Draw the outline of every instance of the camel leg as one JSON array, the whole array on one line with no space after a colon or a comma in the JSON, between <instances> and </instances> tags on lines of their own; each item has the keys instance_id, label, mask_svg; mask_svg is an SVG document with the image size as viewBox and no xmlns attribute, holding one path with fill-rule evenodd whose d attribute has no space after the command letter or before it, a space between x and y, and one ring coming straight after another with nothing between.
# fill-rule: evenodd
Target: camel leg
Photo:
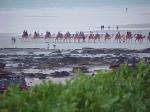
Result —
<instances>
[{"instance_id":1,"label":"camel leg","mask_svg":"<svg viewBox=\"0 0 150 112\"><path fill-rule=\"evenodd\" d=\"M85 42L85 39L83 39L83 42Z\"/></svg>"},{"instance_id":2,"label":"camel leg","mask_svg":"<svg viewBox=\"0 0 150 112\"><path fill-rule=\"evenodd\" d=\"M121 39L119 39L119 43L121 43Z\"/></svg>"},{"instance_id":3,"label":"camel leg","mask_svg":"<svg viewBox=\"0 0 150 112\"><path fill-rule=\"evenodd\" d=\"M138 39L138 43L140 43L140 39Z\"/></svg>"},{"instance_id":4,"label":"camel leg","mask_svg":"<svg viewBox=\"0 0 150 112\"><path fill-rule=\"evenodd\" d=\"M126 43L128 43L128 39L126 37L125 42Z\"/></svg>"},{"instance_id":5,"label":"camel leg","mask_svg":"<svg viewBox=\"0 0 150 112\"><path fill-rule=\"evenodd\" d=\"M136 42L137 38L136 40L135 38L135 44Z\"/></svg>"},{"instance_id":6,"label":"camel leg","mask_svg":"<svg viewBox=\"0 0 150 112\"><path fill-rule=\"evenodd\" d=\"M70 37L69 39L69 44L70 42Z\"/></svg>"},{"instance_id":7,"label":"camel leg","mask_svg":"<svg viewBox=\"0 0 150 112\"><path fill-rule=\"evenodd\" d=\"M104 43L106 43L106 37L104 40Z\"/></svg>"},{"instance_id":8,"label":"camel leg","mask_svg":"<svg viewBox=\"0 0 150 112\"><path fill-rule=\"evenodd\" d=\"M101 43L101 38L99 38L99 42Z\"/></svg>"},{"instance_id":9,"label":"camel leg","mask_svg":"<svg viewBox=\"0 0 150 112\"><path fill-rule=\"evenodd\" d=\"M98 38L99 43L100 42L100 38Z\"/></svg>"},{"instance_id":10,"label":"camel leg","mask_svg":"<svg viewBox=\"0 0 150 112\"><path fill-rule=\"evenodd\" d=\"M116 40L116 38L114 41L115 44Z\"/></svg>"}]
</instances>

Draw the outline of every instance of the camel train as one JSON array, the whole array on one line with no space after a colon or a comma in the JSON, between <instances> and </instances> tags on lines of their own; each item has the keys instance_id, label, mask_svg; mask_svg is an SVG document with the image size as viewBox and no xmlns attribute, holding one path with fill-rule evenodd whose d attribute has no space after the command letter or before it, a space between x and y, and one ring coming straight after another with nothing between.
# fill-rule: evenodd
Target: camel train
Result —
<instances>
[{"instance_id":1,"label":"camel train","mask_svg":"<svg viewBox=\"0 0 150 112\"><path fill-rule=\"evenodd\" d=\"M127 30L126 34L122 34L119 32L118 32L115 34L110 34L106 32L107 33L95 33L91 31L89 33L85 33L81 31L79 32L74 33L76 34L71 34L69 31L63 34L64 33L58 32L57 34L53 34L53 35L48 31L46 31L45 35L41 34L39 34L39 33L35 31L33 35L29 34L28 34L27 30L24 30L22 34L22 38L25 39L30 38L37 39L41 38L48 39L54 39L55 42L61 42L59 41L66 42L71 42L71 40L75 42L95 42L97 41L102 42L106 42L114 40L114 42L119 43L128 43L133 41L134 40L135 42L142 43L144 39L147 39L147 42L150 42L150 31L148 35L149 36L146 36L140 33L136 34L132 34L132 32L128 31Z\"/></svg>"}]
</instances>

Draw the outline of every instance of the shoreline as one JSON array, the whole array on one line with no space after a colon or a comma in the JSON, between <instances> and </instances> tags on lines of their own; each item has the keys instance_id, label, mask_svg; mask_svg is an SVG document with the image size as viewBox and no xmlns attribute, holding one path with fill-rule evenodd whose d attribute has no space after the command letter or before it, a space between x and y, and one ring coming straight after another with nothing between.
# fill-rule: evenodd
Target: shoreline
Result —
<instances>
[{"instance_id":1,"label":"shoreline","mask_svg":"<svg viewBox=\"0 0 150 112\"><path fill-rule=\"evenodd\" d=\"M143 31L138 30L132 31L131 29L132 34L141 33L146 36L146 38L144 38L143 43L135 42L135 38L134 37L131 43L130 39L127 43L120 42L122 43L119 43L113 38L110 39L105 42L104 37L100 38L100 40L96 39L95 41L91 39L89 43L88 37L87 39L86 37L85 42L82 42L82 38L80 44L76 38L75 43L73 38L72 38L69 43L69 39L63 40L57 40L56 42L55 38L47 39L42 38L32 39L34 38L23 39L21 38L21 34L1 34L0 32L0 48L43 48L47 49L48 47L48 42L49 44L49 49L53 49L54 48L53 45L56 45L56 49L81 49L85 47L92 47L97 49L98 48L119 48L138 49L142 49L149 48L150 46L149 42L147 40L148 32L149 34L150 30L141 30ZM92 31L103 33L107 32L106 31L110 34L116 34L117 30L105 30L99 31L101 30L95 30L93 29ZM119 30L122 35L123 33L123 35L129 30ZM15 37L16 40L15 45L12 41L12 37ZM44 35L46 33L43 33L43 37ZM65 33L64 31L63 33ZM52 33L53 35L53 32Z\"/></svg>"}]
</instances>

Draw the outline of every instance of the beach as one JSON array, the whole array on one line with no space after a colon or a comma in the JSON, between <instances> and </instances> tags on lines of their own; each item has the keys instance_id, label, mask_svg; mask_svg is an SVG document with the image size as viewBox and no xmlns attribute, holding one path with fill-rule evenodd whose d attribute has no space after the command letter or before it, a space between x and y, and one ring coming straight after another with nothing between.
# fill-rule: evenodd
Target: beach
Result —
<instances>
[{"instance_id":1,"label":"beach","mask_svg":"<svg viewBox=\"0 0 150 112\"><path fill-rule=\"evenodd\" d=\"M49 44L49 49L53 49L55 47L52 45L56 45L56 49L81 49L85 47L89 47L91 46L94 48L116 48L139 49L143 49L148 48L150 47L150 43L147 40L148 35L149 31L150 30L133 30L133 27L132 30L123 30L119 30L122 35L126 35L126 33L127 31L131 31L133 35L139 33L139 32L147 37L144 38L144 40L142 43L136 42L135 41L135 36L132 40L132 42L130 41L126 43L122 42L121 43L117 43L115 40L115 38L111 38L113 39L107 41L107 42L104 41L104 37L99 41L100 40L96 40L95 42L92 40L88 41L88 38L86 38L86 42L82 42L82 39L80 43L79 43L77 39L75 43L74 40L75 39L71 39L70 43L68 39L67 41L61 40L55 41L55 38L47 39L44 38L45 33L43 31L43 38L41 38L33 39L33 36L27 39L23 39L22 37L22 33L18 34L19 33L0 33L0 48L43 48L47 49L48 47L48 42ZM110 34L114 34L115 36L118 31L116 30L102 30L104 31L98 30L93 30L94 33L104 34L107 32ZM14 45L14 43L12 43L12 37L15 37L16 41ZM85 31L86 34L90 34L90 31ZM65 34L66 32L62 33ZM51 33L53 34L52 31Z\"/></svg>"},{"instance_id":2,"label":"beach","mask_svg":"<svg viewBox=\"0 0 150 112\"><path fill-rule=\"evenodd\" d=\"M137 62L144 57L149 64L150 58L150 42L147 41L147 38L150 31L150 11L148 6L132 6L128 6L128 11L125 11L126 7L105 6L99 7L87 7L57 8L53 7L37 8L20 8L20 11L15 8L10 9L8 8L1 8L0 11L1 24L0 33L0 57L1 63L5 64L4 70L11 72L14 75L24 75L29 86L32 86L38 84L44 80L51 80L55 82L63 82L68 79L74 77L76 69L79 68L88 75L91 75L99 70L110 70L113 65L117 66L123 63L127 62L132 65L135 58ZM86 34L90 34L90 31L101 34L109 33L110 35L114 34L115 36L119 31L122 35L126 35L127 31L129 31L133 34L141 34L145 36L143 42L135 42L135 36L132 41L126 42L116 42L114 38L105 42L103 37L100 41L89 40L86 38L84 43L83 41L77 42L79 41L74 42L74 39L71 39L70 42L61 40L55 41L55 38L49 39L39 38L33 39L34 30L44 37L46 31L50 31L52 35L60 32L64 34L68 31L72 34L82 31ZM28 33L33 35L28 38L22 38L22 34L25 29ZM105 26L103 30L101 30L101 25ZM15 37L15 42L11 39Z\"/></svg>"}]
</instances>

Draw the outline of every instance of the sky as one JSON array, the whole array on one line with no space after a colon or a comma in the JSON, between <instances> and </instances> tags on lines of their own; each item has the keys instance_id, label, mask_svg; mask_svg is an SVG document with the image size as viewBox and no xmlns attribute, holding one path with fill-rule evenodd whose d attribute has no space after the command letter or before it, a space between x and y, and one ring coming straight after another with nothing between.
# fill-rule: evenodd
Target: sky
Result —
<instances>
[{"instance_id":1,"label":"sky","mask_svg":"<svg viewBox=\"0 0 150 112\"><path fill-rule=\"evenodd\" d=\"M93 7L110 6L121 6L138 5L150 5L150 0L0 0L0 7L1 9L14 8L45 8L62 7Z\"/></svg>"},{"instance_id":2,"label":"sky","mask_svg":"<svg viewBox=\"0 0 150 112\"><path fill-rule=\"evenodd\" d=\"M94 30L100 26L101 25L106 25L106 26L110 25L110 26L134 24L145 24L149 23L150 17L150 0L0 0L0 25L2 26L0 29L0 33L19 33L23 31L25 29L31 31L29 32L33 32L36 30L40 32L44 32L47 30L49 30L53 32L62 31L67 31L86 30L93 28ZM128 13L124 10L128 7Z\"/></svg>"}]
</instances>

